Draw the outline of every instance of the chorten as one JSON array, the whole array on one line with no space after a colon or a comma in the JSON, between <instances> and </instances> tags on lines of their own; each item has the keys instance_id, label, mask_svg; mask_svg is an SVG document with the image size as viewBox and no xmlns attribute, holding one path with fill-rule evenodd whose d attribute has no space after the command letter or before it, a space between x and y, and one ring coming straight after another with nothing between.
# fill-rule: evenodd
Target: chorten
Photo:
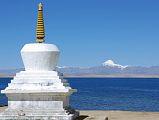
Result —
<instances>
[{"instance_id":1,"label":"chorten","mask_svg":"<svg viewBox=\"0 0 159 120\"><path fill-rule=\"evenodd\" d=\"M46 44L44 39L45 35L44 31L43 8L42 3L39 4L38 15L37 27L36 36L36 43L25 44L21 51L21 54L25 69L26 70L18 72L5 89L0 92L4 94L8 97L8 107L4 112L0 114L0 120L72 120L77 117L79 113L72 109L69 104L69 98L73 92L76 92L76 90L71 88L68 82L61 77L63 76L59 76L56 68L60 51L56 45L52 44Z\"/></svg>"}]
</instances>

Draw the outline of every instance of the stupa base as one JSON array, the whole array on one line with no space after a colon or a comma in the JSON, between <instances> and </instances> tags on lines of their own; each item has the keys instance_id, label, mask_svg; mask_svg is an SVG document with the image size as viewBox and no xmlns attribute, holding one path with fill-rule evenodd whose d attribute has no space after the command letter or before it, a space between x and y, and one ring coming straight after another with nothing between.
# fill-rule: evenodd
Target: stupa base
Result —
<instances>
[{"instance_id":1,"label":"stupa base","mask_svg":"<svg viewBox=\"0 0 159 120\"><path fill-rule=\"evenodd\" d=\"M79 116L79 112L75 111L74 109L68 108L67 109L62 111L58 111L50 110L48 112L48 108L47 110L29 110L31 111L27 110L28 111L17 110L11 111L13 110L6 109L6 111L0 114L0 120L73 120L77 117Z\"/></svg>"},{"instance_id":2,"label":"stupa base","mask_svg":"<svg viewBox=\"0 0 159 120\"><path fill-rule=\"evenodd\" d=\"M69 85L66 80L65 80L61 77L60 77L56 71L45 71L35 72L21 71L21 72L16 74L16 75L6 89L1 91L1 93L3 93L7 95L8 99L8 107L4 112L0 114L0 120L74 120L79 114L79 112L77 112L70 107L69 106L69 98L72 93L76 91L76 90L70 88Z\"/></svg>"}]
</instances>

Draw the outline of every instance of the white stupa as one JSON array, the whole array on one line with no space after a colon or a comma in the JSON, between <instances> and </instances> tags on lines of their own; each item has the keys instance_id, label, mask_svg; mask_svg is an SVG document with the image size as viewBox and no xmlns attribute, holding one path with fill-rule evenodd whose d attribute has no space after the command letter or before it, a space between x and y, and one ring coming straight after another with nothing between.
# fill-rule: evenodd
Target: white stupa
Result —
<instances>
[{"instance_id":1,"label":"white stupa","mask_svg":"<svg viewBox=\"0 0 159 120\"><path fill-rule=\"evenodd\" d=\"M8 97L8 107L4 112L0 114L0 120L72 120L78 116L78 112L72 109L69 104L69 98L72 93L76 91L70 87L66 80L62 79L55 70L58 60L59 54L59 50L56 45L52 44L47 44L43 43L44 41L44 25L42 11L42 5L40 2L39 7L38 13L37 34L37 43L25 44L21 51L21 54L25 69L25 71L22 71L16 74L11 82L6 89L1 91L3 93Z\"/></svg>"}]
</instances>

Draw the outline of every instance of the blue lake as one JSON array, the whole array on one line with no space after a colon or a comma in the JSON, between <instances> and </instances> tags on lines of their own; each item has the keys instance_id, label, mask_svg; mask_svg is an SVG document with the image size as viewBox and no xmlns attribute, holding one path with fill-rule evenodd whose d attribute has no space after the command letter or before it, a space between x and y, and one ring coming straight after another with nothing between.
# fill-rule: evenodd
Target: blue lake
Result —
<instances>
[{"instance_id":1,"label":"blue lake","mask_svg":"<svg viewBox=\"0 0 159 120\"><path fill-rule=\"evenodd\" d=\"M119 110L140 111L158 111L159 113L159 79L155 78L104 78L66 78L70 84L72 88L74 88L78 90L79 91L71 96L70 102L71 106L75 108L75 109L84 110ZM0 78L0 88L1 90L5 88L8 84L10 82L11 78ZM0 97L0 105L5 105L7 104L7 100L6 96L1 94Z\"/></svg>"}]
</instances>

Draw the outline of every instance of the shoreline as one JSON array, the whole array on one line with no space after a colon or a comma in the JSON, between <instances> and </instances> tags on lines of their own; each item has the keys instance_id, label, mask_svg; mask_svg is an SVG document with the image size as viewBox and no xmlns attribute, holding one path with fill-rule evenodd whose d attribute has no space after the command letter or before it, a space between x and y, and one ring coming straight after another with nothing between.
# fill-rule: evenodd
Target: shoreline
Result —
<instances>
[{"instance_id":1,"label":"shoreline","mask_svg":"<svg viewBox=\"0 0 159 120\"><path fill-rule=\"evenodd\" d=\"M159 78L159 76L64 76L64 78Z\"/></svg>"},{"instance_id":2,"label":"shoreline","mask_svg":"<svg viewBox=\"0 0 159 120\"><path fill-rule=\"evenodd\" d=\"M101 76L103 75L87 75L89 76L85 75L75 76L68 75L64 75L63 78L146 78L144 79L149 78L157 78L155 79L159 78L159 76L119 76L121 75L117 76L105 75ZM12 78L15 76L0 76L0 78Z\"/></svg>"},{"instance_id":3,"label":"shoreline","mask_svg":"<svg viewBox=\"0 0 159 120\"><path fill-rule=\"evenodd\" d=\"M85 116L89 116L85 119L82 120L106 120L107 116L108 118L108 120L159 120L159 112L139 112L123 111L96 111L91 110L89 111L80 111L80 114Z\"/></svg>"}]
</instances>

